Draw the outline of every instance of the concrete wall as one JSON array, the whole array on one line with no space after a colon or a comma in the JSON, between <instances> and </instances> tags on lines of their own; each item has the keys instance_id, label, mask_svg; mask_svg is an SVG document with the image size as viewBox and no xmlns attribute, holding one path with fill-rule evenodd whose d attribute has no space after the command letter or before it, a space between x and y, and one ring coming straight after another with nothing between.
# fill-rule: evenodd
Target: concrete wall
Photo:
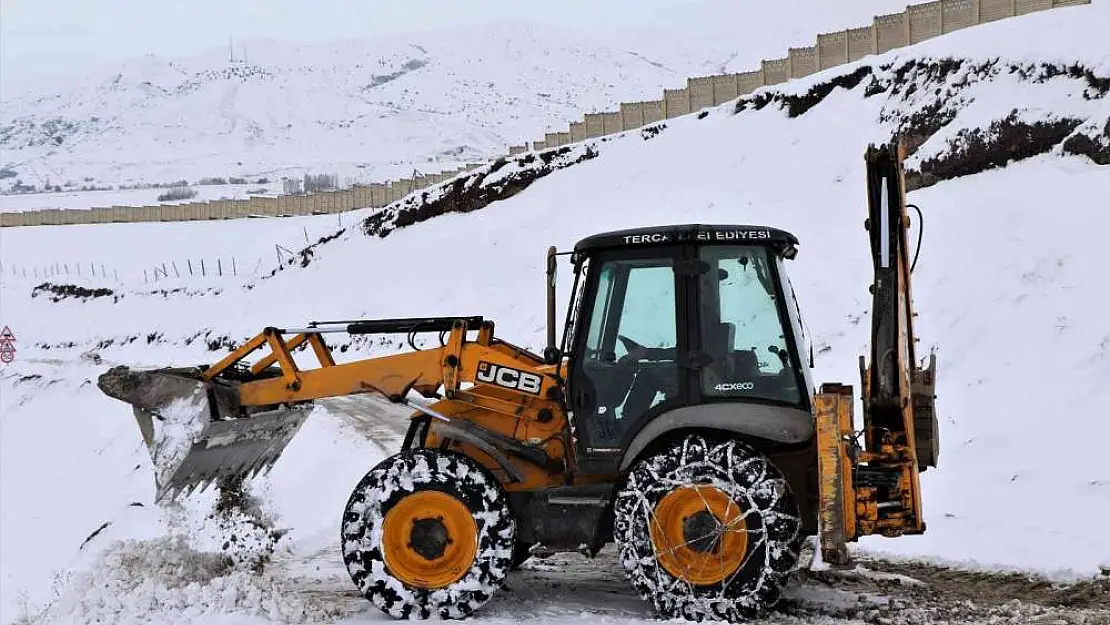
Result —
<instances>
[{"instance_id":1,"label":"concrete wall","mask_svg":"<svg viewBox=\"0 0 1110 625\"><path fill-rule=\"evenodd\" d=\"M909 38L911 43L917 43L938 36L942 33L942 9L940 0L924 4L908 7L907 14L909 25Z\"/></svg>"},{"instance_id":2,"label":"concrete wall","mask_svg":"<svg viewBox=\"0 0 1110 625\"><path fill-rule=\"evenodd\" d=\"M770 60L764 60L760 63L763 75L763 85L774 85L783 83L790 79L790 58L788 56L783 58Z\"/></svg>"},{"instance_id":3,"label":"concrete wall","mask_svg":"<svg viewBox=\"0 0 1110 625\"><path fill-rule=\"evenodd\" d=\"M881 54L900 47L908 46L908 22L906 13L875 16L874 27L876 32L877 52Z\"/></svg>"},{"instance_id":4,"label":"concrete wall","mask_svg":"<svg viewBox=\"0 0 1110 625\"><path fill-rule=\"evenodd\" d=\"M847 30L833 33L817 34L817 49L818 71L830 68L848 62Z\"/></svg>"},{"instance_id":5,"label":"concrete wall","mask_svg":"<svg viewBox=\"0 0 1110 625\"><path fill-rule=\"evenodd\" d=\"M766 85L774 85L925 40L971 26L1063 6L1089 4L1091 0L940 0L907 6L903 13L875 16L870 25L817 35L814 46L788 49L786 57L762 61L758 69L748 72L688 78L685 88L665 89L660 100L621 103L617 111L585 114L583 120L570 123L567 131L547 132L542 139L508 148L508 156L548 149L598 137L609 136L726 103ZM135 207L115 206L76 210L43 209L16 213L0 213L0 227L143 221L173 221L241 218L253 215L274 216L322 214L371 207L384 207L416 191L444 182L482 165L471 164L457 170L359 186L347 190L301 195Z\"/></svg>"},{"instance_id":6,"label":"concrete wall","mask_svg":"<svg viewBox=\"0 0 1110 625\"><path fill-rule=\"evenodd\" d=\"M689 114L691 110L689 89L664 89L663 107L664 117L668 119L679 116Z\"/></svg>"}]
</instances>

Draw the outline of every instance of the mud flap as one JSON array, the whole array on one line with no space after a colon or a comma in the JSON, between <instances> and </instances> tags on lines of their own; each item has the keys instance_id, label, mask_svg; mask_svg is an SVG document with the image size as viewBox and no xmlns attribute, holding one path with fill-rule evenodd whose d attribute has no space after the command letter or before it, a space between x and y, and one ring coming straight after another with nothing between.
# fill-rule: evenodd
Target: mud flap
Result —
<instances>
[{"instance_id":1,"label":"mud flap","mask_svg":"<svg viewBox=\"0 0 1110 625\"><path fill-rule=\"evenodd\" d=\"M272 467L312 410L312 403L306 403L246 414L236 406L234 383L203 381L197 369L166 369L150 371L132 371L126 367L116 367L101 375L97 384L105 394L130 404L152 462L155 476L157 502L205 489L217 481L234 478L247 478L266 472Z\"/></svg>"}]
</instances>

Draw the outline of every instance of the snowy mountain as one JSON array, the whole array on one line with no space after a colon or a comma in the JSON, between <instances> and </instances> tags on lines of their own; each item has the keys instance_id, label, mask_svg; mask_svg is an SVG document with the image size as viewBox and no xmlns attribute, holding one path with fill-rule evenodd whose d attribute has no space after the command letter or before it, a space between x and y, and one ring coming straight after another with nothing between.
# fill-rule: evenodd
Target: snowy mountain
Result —
<instances>
[{"instance_id":1,"label":"snowy mountain","mask_svg":"<svg viewBox=\"0 0 1110 625\"><path fill-rule=\"evenodd\" d=\"M604 230L667 223L763 223L792 231L802 243L789 267L816 353L815 380L858 384L857 356L867 350L870 267L864 218L862 154L866 146L902 130L914 140L910 199L924 214L923 240L913 282L922 348L937 347L940 466L921 475L928 532L919 537L865 539L853 550L860 556L911 560L919 571L938 561L964 570L937 575L929 592L942 593L955 575L961 586L943 606L910 583L867 587L805 583L792 590L790 609L770 622L837 624L865 622L894 622L1099 622L1106 617L1105 585L1061 603L1042 595L1052 584L1019 581L1034 573L1062 581L1096 576L1110 553L1110 538L1099 520L1110 514L1110 465L1103 461L1110 373L1110 325L1106 284L1110 141L1110 54L1100 34L1110 31L1110 4L1094 3L978 27L756 93L698 116L669 120L653 129L558 149L549 159L528 155L473 171L468 191L444 185L380 211L355 211L339 226L333 216L223 223L143 223L4 230L3 262L42 266L68 257L150 265L176 246L196 257L242 248L261 255L279 241L318 241L281 269L250 277L173 277L150 286L134 271L115 279L72 275L43 281L5 275L0 285L0 320L18 336L18 359L0 372L0 621L162 623L377 622L382 616L352 591L336 547L338 516L353 483L396 444L401 416L380 405L337 400L318 409L270 475L253 483L259 520L212 517L213 493L165 509L154 506L150 463L127 406L103 396L91 381L113 363L147 366L210 363L266 325L297 325L312 319L479 313L496 320L498 335L536 350L543 344L543 253L551 243L565 250L584 235ZM610 561L533 564L475 622L642 623L653 618ZM347 360L400 347L351 340L340 356ZM1018 569L1018 580L990 576L975 588L968 571ZM221 545L231 531L246 544L227 559ZM558 297L565 303L571 284L562 270Z\"/></svg>"},{"instance_id":2,"label":"snowy mountain","mask_svg":"<svg viewBox=\"0 0 1110 625\"><path fill-rule=\"evenodd\" d=\"M760 59L782 57L788 45L811 45L817 32L868 24L874 13L901 11L905 2L872 0L836 10L807 0L778 3L774 12L761 12L767 1L738 6L713 0L685 3L680 14L660 17L668 27L632 31L615 24L603 35L552 26L501 23L369 40L299 45L262 40L242 42L232 63L225 49L190 58L146 57L103 68L61 83L42 80L5 86L0 117L0 167L5 173L0 186L62 186L64 190L231 177L272 180L309 173L336 173L346 180L376 181L444 170L469 162L479 162L593 111L614 108L621 101L659 98L663 88L683 87L687 77L757 68Z\"/></svg>"}]
</instances>

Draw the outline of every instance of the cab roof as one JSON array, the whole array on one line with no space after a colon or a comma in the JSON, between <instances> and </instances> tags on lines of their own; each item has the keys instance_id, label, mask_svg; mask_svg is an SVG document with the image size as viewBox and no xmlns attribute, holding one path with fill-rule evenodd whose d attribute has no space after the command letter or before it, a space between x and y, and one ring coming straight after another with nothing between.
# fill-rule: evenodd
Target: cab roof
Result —
<instances>
[{"instance_id":1,"label":"cab roof","mask_svg":"<svg viewBox=\"0 0 1110 625\"><path fill-rule=\"evenodd\" d=\"M615 248L652 246L691 242L702 244L739 244L762 245L771 247L786 258L793 258L799 241L793 234L779 229L763 226L733 225L681 224L636 228L595 234L578 241L573 249L575 253Z\"/></svg>"}]
</instances>

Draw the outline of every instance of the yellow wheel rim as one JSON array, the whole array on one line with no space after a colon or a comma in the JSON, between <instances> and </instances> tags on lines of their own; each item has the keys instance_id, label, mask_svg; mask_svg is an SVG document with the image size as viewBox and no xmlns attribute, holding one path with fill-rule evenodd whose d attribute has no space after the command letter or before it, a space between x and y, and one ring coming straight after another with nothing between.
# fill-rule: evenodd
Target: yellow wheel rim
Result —
<instances>
[{"instance_id":1,"label":"yellow wheel rim","mask_svg":"<svg viewBox=\"0 0 1110 625\"><path fill-rule=\"evenodd\" d=\"M473 565L477 551L477 527L472 513L464 503L451 495L438 491L422 491L404 497L386 513L383 523L382 549L385 563L394 577L408 586L429 589L443 588L461 579Z\"/></svg>"},{"instance_id":2,"label":"yellow wheel rim","mask_svg":"<svg viewBox=\"0 0 1110 625\"><path fill-rule=\"evenodd\" d=\"M678 488L665 495L655 507L650 523L651 537L658 562L670 575L696 585L709 585L722 582L738 570L744 561L748 546L747 526L742 508L722 490L712 486L698 485Z\"/></svg>"}]
</instances>

